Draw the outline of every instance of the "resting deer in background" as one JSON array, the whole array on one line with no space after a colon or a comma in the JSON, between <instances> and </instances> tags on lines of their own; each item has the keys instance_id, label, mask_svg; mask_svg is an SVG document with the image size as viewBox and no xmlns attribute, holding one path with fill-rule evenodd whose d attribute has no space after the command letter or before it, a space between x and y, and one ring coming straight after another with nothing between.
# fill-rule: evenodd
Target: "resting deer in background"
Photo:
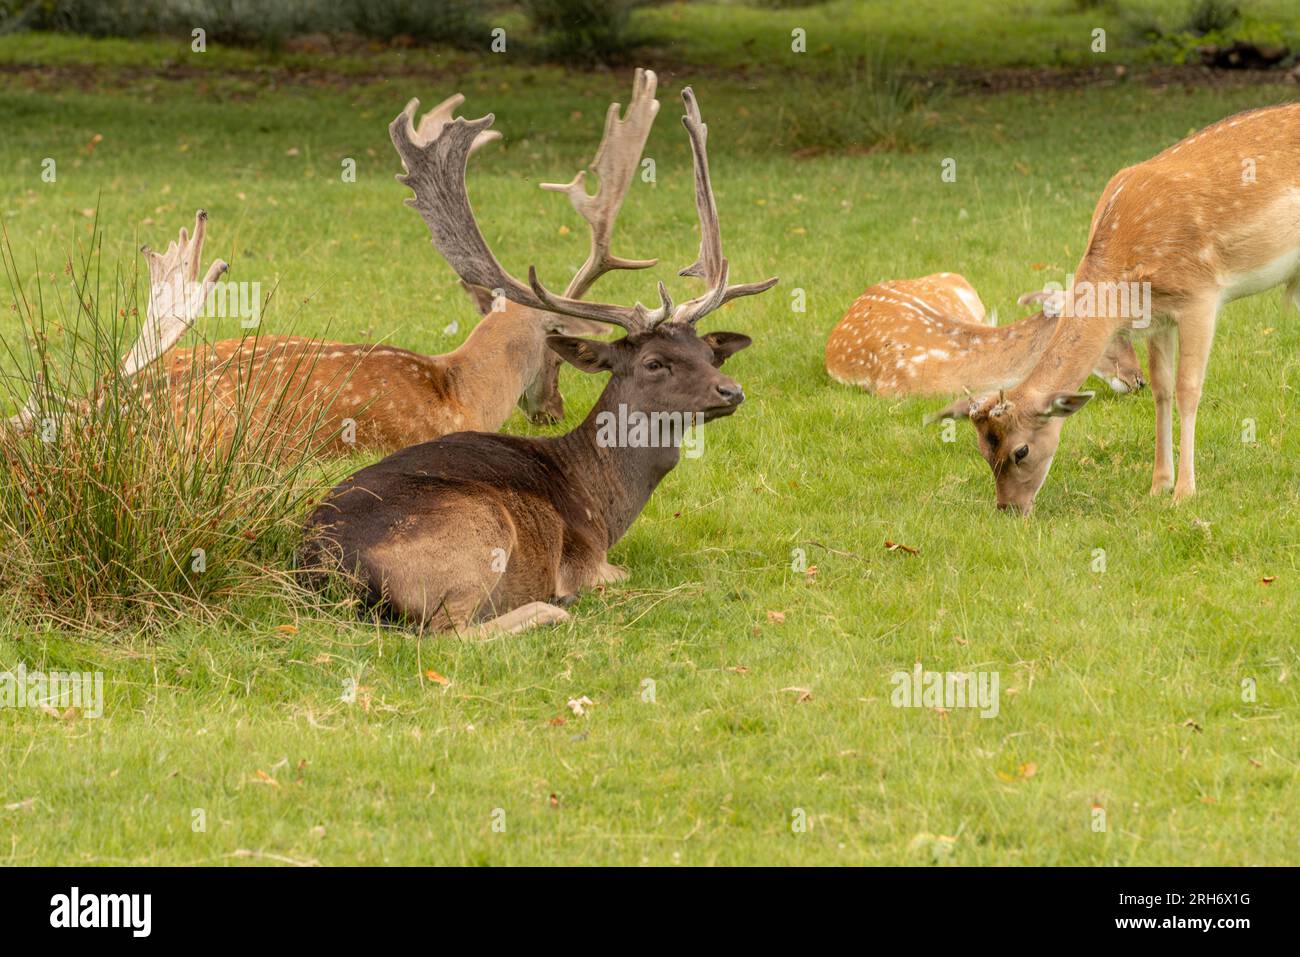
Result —
<instances>
[{"instance_id":1,"label":"resting deer in background","mask_svg":"<svg viewBox=\"0 0 1300 957\"><path fill-rule=\"evenodd\" d=\"M287 434L295 433L317 451L393 450L462 430L497 431L518 404L535 424L557 421L564 415L558 377L562 361L545 343L550 333L601 334L605 326L494 296L489 289L462 282L484 317L462 345L448 354L429 356L387 345L331 342L306 337L251 336L173 350L166 358L168 398L179 417L203 403L215 427L224 414L228 433L244 413ZM598 192L589 196L583 187L584 170L568 185L542 184L545 189L566 192L591 231L591 254L564 291L567 298L580 299L603 274L614 269L642 269L656 265L656 260L627 260L609 254L616 218L636 170L658 107L655 73L638 70L626 118L619 118L619 103L609 106L603 137L590 169L598 176ZM409 134L418 145L434 141L464 98L456 94L425 115ZM153 362L169 350L202 312L205 299L199 298L184 321L172 324L167 341L143 340L136 350ZM180 248L189 261L197 263L206 234L207 214L199 210L192 239L181 229ZM470 146L471 153L501 134L486 129ZM145 248L152 273L159 257ZM197 389L206 393L201 404L193 397Z\"/></svg>"},{"instance_id":2,"label":"resting deer in background","mask_svg":"<svg viewBox=\"0 0 1300 957\"><path fill-rule=\"evenodd\" d=\"M1043 312L1004 326L986 326L984 304L965 278L953 273L937 273L917 279L890 280L871 286L857 299L831 333L825 348L825 368L837 382L862 387L882 397L943 394L1012 387L1024 378L1042 354L1056 327L1057 318ZM1119 394L1139 389L1144 381L1134 348L1126 336L1116 336L1092 371ZM1020 297L1022 303L1047 297L1036 293Z\"/></svg>"},{"instance_id":3,"label":"resting deer in background","mask_svg":"<svg viewBox=\"0 0 1300 957\"><path fill-rule=\"evenodd\" d=\"M1093 395L1078 388L1114 334L1127 326L1148 334L1150 380L1157 413L1152 495L1174 488L1175 501L1195 492L1194 458L1196 417L1219 310L1227 302L1285 284L1289 299L1300 309L1300 104L1248 111L1215 123L1140 164L1122 170L1109 181L1095 212L1087 248L1065 299L1066 309L1046 350L1022 383L1001 395L985 395L956 403L940 415L969 418L979 432L980 450L995 474L998 507L1030 512L1056 452L1063 419L1081 409ZM1172 400L1176 392L1180 423L1180 454L1174 482ZM1149 305L1149 315L1132 315L1135 295ZM1178 346L1176 385L1173 370L1175 341Z\"/></svg>"},{"instance_id":4,"label":"resting deer in background","mask_svg":"<svg viewBox=\"0 0 1300 957\"><path fill-rule=\"evenodd\" d=\"M662 282L656 309L585 302L548 292L530 267L528 286L506 273L489 249L475 221L465 189L465 167L473 140L491 125L494 116L449 122L432 141L413 138L410 123L414 100L389 128L408 173L398 178L415 192L407 202L421 213L439 250L468 283L499 290L520 305L619 327L627 336L611 342L552 335L547 344L583 372L610 372L610 380L584 423L560 438L534 438L465 431L399 451L339 484L308 519L299 565L316 573L332 570L358 575L364 600L392 615L442 630L477 625L481 633L511 632L568 617L562 607L585 589L624 578L626 573L608 562L607 553L626 532L661 480L679 462L681 435L662 435L674 416L706 421L732 414L744 398L742 388L718 369L729 356L751 344L747 336L722 332L696 335L697 321L729 301L768 290L777 280L730 286L706 156L706 130L690 87L682 91L693 160L696 204L701 233L699 257L680 274L702 279L708 288L701 296L674 306ZM636 418L653 422L647 442L612 441L610 422Z\"/></svg>"}]
</instances>

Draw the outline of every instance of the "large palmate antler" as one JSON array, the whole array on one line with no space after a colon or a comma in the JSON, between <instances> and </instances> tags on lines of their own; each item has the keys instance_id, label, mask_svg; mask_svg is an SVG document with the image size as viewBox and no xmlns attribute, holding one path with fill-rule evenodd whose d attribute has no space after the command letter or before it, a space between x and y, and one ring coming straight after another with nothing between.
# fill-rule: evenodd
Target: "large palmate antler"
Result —
<instances>
[{"instance_id":1,"label":"large palmate antler","mask_svg":"<svg viewBox=\"0 0 1300 957\"><path fill-rule=\"evenodd\" d=\"M404 201L421 215L430 231L433 244L464 282L492 290L521 305L618 326L630 332L650 327L667 315L666 309L651 311L640 305L629 307L580 301L569 297L555 297L543 288L530 267L528 287L507 272L491 252L476 222L466 191L465 174L468 156L492 134L488 131L495 118L493 113L472 121L459 117L428 124L427 116L417 130L412 120L420 102L413 98L389 126L390 136L407 172L395 177L415 193Z\"/></svg>"},{"instance_id":2,"label":"large palmate antler","mask_svg":"<svg viewBox=\"0 0 1300 957\"><path fill-rule=\"evenodd\" d=\"M587 193L585 184L586 170L580 170L569 184L540 184L543 189L567 194L575 210L588 222L591 232L591 251L587 260L570 282L564 293L566 298L580 299L603 274L613 269L642 269L657 265L658 259L632 260L612 256L610 247L614 226L623 201L640 161L644 146L660 106L655 97L657 78L655 72L638 68L635 72L633 93L625 119L620 119L620 104L612 103L607 111L604 134L590 168L597 175L597 192L593 196Z\"/></svg>"},{"instance_id":3,"label":"large palmate antler","mask_svg":"<svg viewBox=\"0 0 1300 957\"><path fill-rule=\"evenodd\" d=\"M702 278L708 285L707 291L699 297L680 304L673 313L671 321L694 324L705 315L733 299L763 292L778 283L776 277L757 283L728 285L729 264L722 252L720 226L709 173L706 144L708 128L703 122L692 88L687 86L681 93L686 109L682 122L690 138L695 178L695 197L701 232L699 256L695 262L681 271L678 275Z\"/></svg>"},{"instance_id":4,"label":"large palmate antler","mask_svg":"<svg viewBox=\"0 0 1300 957\"><path fill-rule=\"evenodd\" d=\"M722 255L718 221L707 167L706 134L692 91L683 91L688 113L682 118L692 142L697 206L701 222L701 250L699 260L681 273L705 279L710 288L702 295L675 308L663 283L658 283L659 306L652 309L638 303L630 307L577 299L602 274L612 268L645 268L654 262L618 259L608 252L613 225L657 109L653 96L656 80L651 71L638 71L632 102L625 120L617 119L618 105L610 107L603 142L592 167L602 179L596 196L586 195L581 174L566 186L547 185L565 193L592 227L592 252L562 297L549 292L538 278L535 267L529 269L527 286L508 273L491 252L476 222L464 185L467 159L494 121L492 113L477 120L443 117L426 135L424 121L418 130L411 122L419 102L413 99L389 127L390 135L407 171L396 178L415 193L404 202L420 213L431 233L433 244L465 282L501 292L509 300L532 308L617 326L631 333L649 330L666 320L691 324L731 299L764 291L777 281L727 286L727 261Z\"/></svg>"}]
</instances>

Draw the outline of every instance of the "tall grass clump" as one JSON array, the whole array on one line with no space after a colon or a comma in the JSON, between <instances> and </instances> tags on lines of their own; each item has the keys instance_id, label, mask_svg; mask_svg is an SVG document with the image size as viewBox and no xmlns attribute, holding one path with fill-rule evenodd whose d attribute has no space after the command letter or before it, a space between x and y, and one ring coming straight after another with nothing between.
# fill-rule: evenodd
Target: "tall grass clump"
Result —
<instances>
[{"instance_id":1,"label":"tall grass clump","mask_svg":"<svg viewBox=\"0 0 1300 957\"><path fill-rule=\"evenodd\" d=\"M541 36L540 52L548 59L567 63L590 64L615 62L638 45L638 39L630 28L632 10L639 5L638 0L523 0L522 5L531 23Z\"/></svg>"},{"instance_id":2,"label":"tall grass clump","mask_svg":"<svg viewBox=\"0 0 1300 957\"><path fill-rule=\"evenodd\" d=\"M781 100L775 139L797 156L837 152L866 153L882 151L911 152L927 144L940 117L936 111L947 95L947 88L911 75L903 64L893 62L882 55L842 60L825 73L804 74L788 79L798 92Z\"/></svg>"},{"instance_id":3,"label":"tall grass clump","mask_svg":"<svg viewBox=\"0 0 1300 957\"><path fill-rule=\"evenodd\" d=\"M213 619L248 599L289 596L295 589L286 570L308 505L340 470L338 465L321 465L305 436L315 429L278 426L275 411L302 406L309 398L292 368L263 373L254 365L231 400L216 402L195 367L175 410L167 396L167 362L158 362L128 380L118 370L138 331L137 270L118 270L105 289L100 272L102 242L97 231L86 248L65 264L66 283L23 285L7 238L0 249L22 337L6 336L4 394L12 409L30 403L30 427L0 420L0 592L18 604L21 617L65 627L154 627L187 615Z\"/></svg>"}]
</instances>

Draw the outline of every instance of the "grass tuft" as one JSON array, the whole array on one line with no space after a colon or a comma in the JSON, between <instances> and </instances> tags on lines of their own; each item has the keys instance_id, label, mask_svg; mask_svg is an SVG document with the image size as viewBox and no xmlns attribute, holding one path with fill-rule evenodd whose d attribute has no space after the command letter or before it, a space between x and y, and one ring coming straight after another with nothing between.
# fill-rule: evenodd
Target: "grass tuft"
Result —
<instances>
[{"instance_id":1,"label":"grass tuft","mask_svg":"<svg viewBox=\"0 0 1300 957\"><path fill-rule=\"evenodd\" d=\"M283 408L297 401L303 375L267 375L254 368L231 403L219 404L191 368L178 408L157 398L169 394L165 360L128 379L118 374L120 358L129 351L137 315L136 276L118 272L105 289L100 272L102 245L97 231L76 262L71 255L64 268L70 284L53 289L40 277L34 289L23 288L6 236L4 263L14 305L25 327L20 348L8 347L18 371L3 380L12 406L31 404L31 428L19 428L12 421L0 430L0 585L32 619L88 628L156 627L188 615L209 621L240 600L294 592L286 569L305 508L337 466L320 465L311 446L261 413L267 408Z\"/></svg>"}]
</instances>

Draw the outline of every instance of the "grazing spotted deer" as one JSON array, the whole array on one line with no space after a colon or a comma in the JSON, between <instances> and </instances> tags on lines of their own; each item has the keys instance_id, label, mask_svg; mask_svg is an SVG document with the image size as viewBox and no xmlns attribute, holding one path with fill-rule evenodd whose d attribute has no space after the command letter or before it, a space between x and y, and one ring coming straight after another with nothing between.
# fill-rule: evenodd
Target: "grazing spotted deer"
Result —
<instances>
[{"instance_id":1,"label":"grazing spotted deer","mask_svg":"<svg viewBox=\"0 0 1300 957\"><path fill-rule=\"evenodd\" d=\"M550 423L564 417L558 376L562 361L545 343L549 333L599 335L606 327L493 295L492 288L461 282L484 317L462 345L448 354L429 356L384 344L328 342L305 337L253 336L201 344L192 349L175 349L166 358L168 396L178 416L194 410L196 387L204 390L209 419L227 418L224 429L231 433L244 415L299 438L314 450L344 453L358 449L388 452L456 431L496 431L518 404L535 424ZM544 184L542 188L566 192L591 232L591 254L566 288L565 296L579 300L603 274L614 269L644 269L657 261L627 260L609 254L616 218L636 170L658 108L655 73L639 70L625 119L617 103L610 105L603 136L591 168L598 178L598 192L587 195L582 170L568 186ZM459 93L430 110L408 133L413 143L433 142L464 98ZM181 244L194 259L201 255L207 216L199 211L192 240L181 230ZM193 320L194 316L152 354L154 358L168 351ZM501 134L486 129L469 147L472 153Z\"/></svg>"},{"instance_id":2,"label":"grazing spotted deer","mask_svg":"<svg viewBox=\"0 0 1300 957\"><path fill-rule=\"evenodd\" d=\"M398 178L415 193L407 202L423 216L438 249L466 281L497 290L522 305L619 327L627 336L611 342L552 335L547 344L583 372L610 372L605 389L583 424L560 438L533 438L481 432L462 432L399 451L339 484L308 518L299 563L318 582L332 569L357 576L364 601L394 616L440 630L476 627L479 634L510 632L568 618L562 607L586 588L623 579L627 573L607 562L608 551L626 532L661 480L680 460L682 420L697 423L731 415L744 399L742 388L718 369L729 356L751 344L747 336L723 332L696 335L697 321L729 301L765 291L778 280L730 286L706 155L706 133L692 90L682 91L693 162L701 240L698 259L680 273L705 281L705 293L675 306L661 282L657 308L588 302L549 293L531 267L527 286L507 273L492 254L475 221L465 189L465 167L472 142L493 123L493 116L449 122L431 141L413 138L409 121L415 101L390 126L391 137L408 173ZM640 442L615 439L612 422L638 420L652 423Z\"/></svg>"},{"instance_id":3,"label":"grazing spotted deer","mask_svg":"<svg viewBox=\"0 0 1300 957\"><path fill-rule=\"evenodd\" d=\"M1176 501L1195 492L1194 457L1196 417L1219 310L1227 302L1285 284L1288 298L1300 309L1300 103L1243 112L1209 126L1142 163L1119 171L1109 182L1099 202L1086 250L1065 300L1066 309L1047 348L1023 382L1001 395L984 395L955 403L938 416L968 417L979 432L980 450L994 472L998 507L1030 513L1057 450L1063 419L1081 409L1093 394L1077 390L1112 337L1126 327L1148 334L1150 379L1157 417L1152 495L1173 488ZM1180 420L1180 454L1174 482L1172 403L1175 392ZM1146 315L1133 315L1135 298L1147 304ZM1173 370L1175 342L1178 348L1176 381Z\"/></svg>"},{"instance_id":4,"label":"grazing spotted deer","mask_svg":"<svg viewBox=\"0 0 1300 957\"><path fill-rule=\"evenodd\" d=\"M1044 351L1055 329L1058 318L1043 312L1003 326L987 326L984 305L971 285L960 275L944 272L919 278L890 280L871 286L859 297L829 335L825 351L825 368L832 379L885 396L952 394L1010 387L1024 379ZM1144 383L1137 357L1127 335L1116 336L1092 372L1120 394L1136 390ZM1049 298L1036 293L1021 297L1021 303Z\"/></svg>"}]
</instances>

